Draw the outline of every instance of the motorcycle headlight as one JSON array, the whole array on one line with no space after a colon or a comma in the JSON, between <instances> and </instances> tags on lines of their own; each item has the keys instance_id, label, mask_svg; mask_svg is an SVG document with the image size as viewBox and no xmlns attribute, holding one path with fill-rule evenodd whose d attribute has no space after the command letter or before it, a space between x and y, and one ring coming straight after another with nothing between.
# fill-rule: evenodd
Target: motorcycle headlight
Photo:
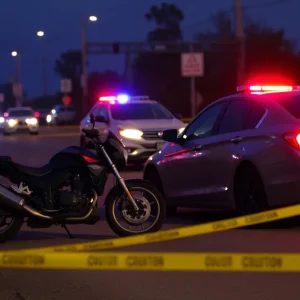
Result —
<instances>
[{"instance_id":1,"label":"motorcycle headlight","mask_svg":"<svg viewBox=\"0 0 300 300\"><path fill-rule=\"evenodd\" d=\"M141 139L141 138L143 134L143 132L139 130L135 129L123 129L125 130L120 130L120 135L126 138L133 139Z\"/></svg>"},{"instance_id":2,"label":"motorcycle headlight","mask_svg":"<svg viewBox=\"0 0 300 300\"><path fill-rule=\"evenodd\" d=\"M181 127L183 128L178 129L178 135L179 135L184 131L185 127Z\"/></svg>"},{"instance_id":3,"label":"motorcycle headlight","mask_svg":"<svg viewBox=\"0 0 300 300\"><path fill-rule=\"evenodd\" d=\"M127 164L128 158L128 151L124 148L123 147L123 152L125 160L126 165Z\"/></svg>"}]
</instances>

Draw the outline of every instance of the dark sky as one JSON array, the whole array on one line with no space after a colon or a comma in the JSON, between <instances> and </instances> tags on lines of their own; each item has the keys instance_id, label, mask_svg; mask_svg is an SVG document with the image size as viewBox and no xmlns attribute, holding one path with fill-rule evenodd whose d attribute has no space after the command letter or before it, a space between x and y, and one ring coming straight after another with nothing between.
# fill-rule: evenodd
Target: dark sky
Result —
<instances>
[{"instance_id":1,"label":"dark sky","mask_svg":"<svg viewBox=\"0 0 300 300\"><path fill-rule=\"evenodd\" d=\"M88 40L101 42L128 41L144 41L147 33L154 26L145 21L144 14L151 5L163 2L155 0L55 0L48 1L44 0L20 0L8 1L2 0L0 14L0 83L7 82L15 71L15 58L11 57L11 51L17 48L22 48L22 81L31 98L42 94L41 66L41 59L44 54L47 60L48 91L55 92L59 87L59 79L53 71L54 62L61 52L71 49L78 49L80 45L80 22L82 14L98 16L98 22L89 24L88 29ZM250 9L246 12L253 18L262 20L275 27L285 27L288 37L295 39L300 38L299 25L300 1L296 0L242 0L243 5L262 6ZM234 4L234 0L211 0L207 1L195 0L175 0L169 1L177 5L185 12L185 20L183 24L185 39L191 39L196 32L209 27L209 22L203 24L202 21L218 10L230 8ZM124 67L124 56L105 55L107 56L89 57L90 71L95 70L113 69L121 72ZM40 39L36 37L36 33L39 29L45 31L45 37ZM266 5L270 3L283 1L275 5Z\"/></svg>"}]
</instances>

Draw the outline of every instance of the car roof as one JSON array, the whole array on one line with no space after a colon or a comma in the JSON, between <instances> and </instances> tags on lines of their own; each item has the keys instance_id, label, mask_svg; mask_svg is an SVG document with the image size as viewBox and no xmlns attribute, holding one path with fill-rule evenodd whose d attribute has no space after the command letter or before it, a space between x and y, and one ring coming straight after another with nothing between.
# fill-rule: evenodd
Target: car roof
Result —
<instances>
[{"instance_id":1,"label":"car roof","mask_svg":"<svg viewBox=\"0 0 300 300\"><path fill-rule=\"evenodd\" d=\"M34 110L30 107L12 107L14 108L9 108L8 111L12 111L25 110Z\"/></svg>"},{"instance_id":2,"label":"car roof","mask_svg":"<svg viewBox=\"0 0 300 300\"><path fill-rule=\"evenodd\" d=\"M226 101L232 101L243 98L244 99L253 101L266 107L271 107L277 104L275 100L279 100L282 98L293 98L298 96L300 101L300 91L296 90L298 91L277 92L265 92L260 94L240 93L235 94L224 97L213 102L212 104L221 102Z\"/></svg>"}]
</instances>

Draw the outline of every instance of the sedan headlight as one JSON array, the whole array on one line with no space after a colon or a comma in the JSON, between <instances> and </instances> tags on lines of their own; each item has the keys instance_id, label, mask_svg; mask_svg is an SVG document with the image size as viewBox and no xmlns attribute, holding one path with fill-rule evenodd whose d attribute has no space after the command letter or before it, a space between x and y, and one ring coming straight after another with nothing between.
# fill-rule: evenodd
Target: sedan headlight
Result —
<instances>
[{"instance_id":1,"label":"sedan headlight","mask_svg":"<svg viewBox=\"0 0 300 300\"><path fill-rule=\"evenodd\" d=\"M47 123L50 123L52 120L52 116L51 115L47 115L46 119Z\"/></svg>"},{"instance_id":2,"label":"sedan headlight","mask_svg":"<svg viewBox=\"0 0 300 300\"><path fill-rule=\"evenodd\" d=\"M125 130L120 130L120 135L126 138L133 139L141 139L141 138L143 134L143 132L139 130L133 129L123 129Z\"/></svg>"},{"instance_id":3,"label":"sedan headlight","mask_svg":"<svg viewBox=\"0 0 300 300\"><path fill-rule=\"evenodd\" d=\"M5 120L4 117L0 117L0 123L4 123Z\"/></svg>"},{"instance_id":4,"label":"sedan headlight","mask_svg":"<svg viewBox=\"0 0 300 300\"><path fill-rule=\"evenodd\" d=\"M14 127L18 122L18 121L14 119L10 119L6 122L8 122L9 127Z\"/></svg>"},{"instance_id":5,"label":"sedan headlight","mask_svg":"<svg viewBox=\"0 0 300 300\"><path fill-rule=\"evenodd\" d=\"M29 118L24 121L29 125L36 125L38 122L39 121L35 118Z\"/></svg>"}]
</instances>

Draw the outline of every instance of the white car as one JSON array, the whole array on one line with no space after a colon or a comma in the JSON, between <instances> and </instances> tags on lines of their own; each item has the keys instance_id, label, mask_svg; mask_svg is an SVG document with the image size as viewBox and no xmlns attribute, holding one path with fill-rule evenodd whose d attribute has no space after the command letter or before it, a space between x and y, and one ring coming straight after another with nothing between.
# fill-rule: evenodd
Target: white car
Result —
<instances>
[{"instance_id":1,"label":"white car","mask_svg":"<svg viewBox=\"0 0 300 300\"><path fill-rule=\"evenodd\" d=\"M39 127L39 123L37 117L36 119L35 114L33 110L29 107L19 107L15 108L11 108L7 110L4 114L2 118L0 118L1 126L3 130L3 134L5 135L9 135L18 131L27 131L31 134L38 134Z\"/></svg>"},{"instance_id":2,"label":"white car","mask_svg":"<svg viewBox=\"0 0 300 300\"><path fill-rule=\"evenodd\" d=\"M75 120L76 116L76 112L74 107L71 105L56 105L47 116L46 118L46 122L50 125L52 125L73 124Z\"/></svg>"},{"instance_id":3,"label":"white car","mask_svg":"<svg viewBox=\"0 0 300 300\"><path fill-rule=\"evenodd\" d=\"M81 130L84 128L89 128L91 125L89 120L90 114L103 117L106 122L100 123L96 123L95 128L101 132L109 127L113 133L120 137L125 145L128 152L128 164L140 164L146 161L149 156L162 149L165 143L162 139L162 132L167 129L178 129L178 133L182 132L187 125L178 119L168 110L158 102L151 100L147 96L131 97L124 95L118 96L99 97L99 102L93 106L93 107L80 124L80 133L81 131L80 145L85 146L87 142Z\"/></svg>"}]
</instances>

